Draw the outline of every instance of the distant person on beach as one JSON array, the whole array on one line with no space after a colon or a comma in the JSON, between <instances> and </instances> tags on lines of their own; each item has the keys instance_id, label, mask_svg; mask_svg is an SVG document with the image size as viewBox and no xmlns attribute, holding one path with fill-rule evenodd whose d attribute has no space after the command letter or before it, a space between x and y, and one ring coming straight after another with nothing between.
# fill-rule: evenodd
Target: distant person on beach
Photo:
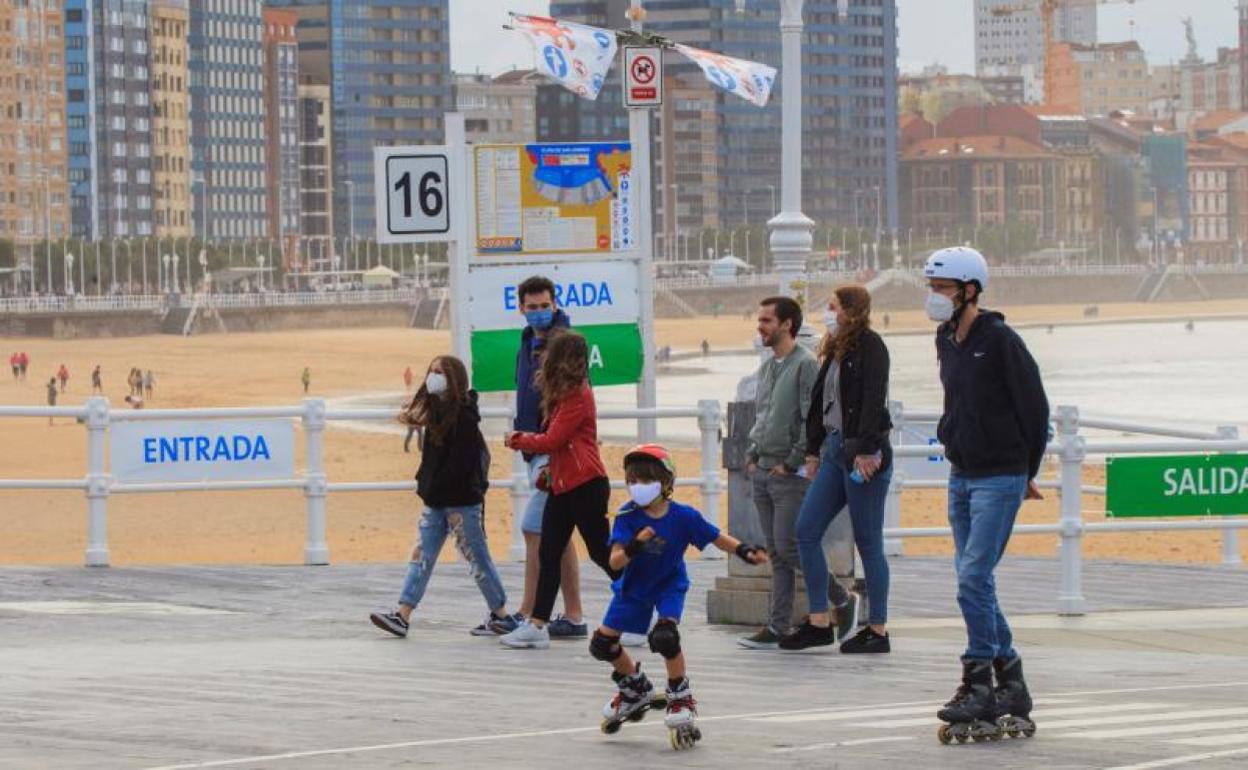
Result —
<instances>
[{"instance_id":1,"label":"distant person on beach","mask_svg":"<svg viewBox=\"0 0 1248 770\"><path fill-rule=\"evenodd\" d=\"M709 356L710 348L710 344L707 339L703 339L701 343L701 351L704 358Z\"/></svg>"},{"instance_id":2,"label":"distant person on beach","mask_svg":"<svg viewBox=\"0 0 1248 770\"><path fill-rule=\"evenodd\" d=\"M300 379L302 386L304 395L308 395L311 380L310 369L309 367L304 367L301 374Z\"/></svg>"},{"instance_id":3,"label":"distant person on beach","mask_svg":"<svg viewBox=\"0 0 1248 770\"><path fill-rule=\"evenodd\" d=\"M414 436L417 437L417 443L419 447L424 439L420 436L421 430L418 426L409 424L407 430L404 442L404 453L410 453L410 445Z\"/></svg>"},{"instance_id":4,"label":"distant person on beach","mask_svg":"<svg viewBox=\"0 0 1248 770\"><path fill-rule=\"evenodd\" d=\"M103 389L102 382L102 375L101 366L97 364L94 368L91 377L93 395L94 394L102 393Z\"/></svg>"},{"instance_id":5,"label":"distant person on beach","mask_svg":"<svg viewBox=\"0 0 1248 770\"><path fill-rule=\"evenodd\" d=\"M20 354L16 352L13 352L10 357L9 361L12 372L12 376L15 382L19 381L20 375Z\"/></svg>"},{"instance_id":6,"label":"distant person on beach","mask_svg":"<svg viewBox=\"0 0 1248 770\"><path fill-rule=\"evenodd\" d=\"M57 386L57 382L55 377L49 379L47 386L47 402L49 407L55 407L57 403L57 397L58 393ZM49 415L48 422L50 427L53 423L53 417Z\"/></svg>"},{"instance_id":7,"label":"distant person on beach","mask_svg":"<svg viewBox=\"0 0 1248 770\"><path fill-rule=\"evenodd\" d=\"M545 352L552 339L568 330L572 324L566 313L557 306L553 281L543 276L531 276L517 286L518 309L525 320L515 364L516 416L513 422L513 430L531 433L540 433L545 423L541 390L536 380ZM499 633L508 633L532 613L537 594L539 571L539 549L549 489L538 481L547 475L549 457L545 454L521 453L528 466L531 495L523 515L521 527L525 543L525 573L523 597L514 624L496 624ZM564 612L549 624L550 635L555 638L580 638L588 636L588 625L584 622L580 590L579 559L570 540L561 557L559 586L563 596Z\"/></svg>"},{"instance_id":8,"label":"distant person on beach","mask_svg":"<svg viewBox=\"0 0 1248 770\"><path fill-rule=\"evenodd\" d=\"M414 376L410 366L407 366L404 371L402 376L404 382L405 390L410 391L411 389Z\"/></svg>"},{"instance_id":9,"label":"distant person on beach","mask_svg":"<svg viewBox=\"0 0 1248 770\"><path fill-rule=\"evenodd\" d=\"M379 628L402 638L408 634L412 613L422 600L446 538L453 534L457 549L466 561L490 612L484 621L470 632L474 635L493 635L492 622L511 618L506 607L506 593L487 546L484 522L484 497L488 488L489 452L481 431L477 392L469 389L469 377L465 366L457 357L441 356L431 362L424 384L398 417L402 423L422 429L421 461L416 476L418 494L425 506L419 525L419 541L413 551L396 610L372 612L369 619Z\"/></svg>"},{"instance_id":10,"label":"distant person on beach","mask_svg":"<svg viewBox=\"0 0 1248 770\"><path fill-rule=\"evenodd\" d=\"M142 377L142 384L144 396L147 400L153 399L155 381L154 374L149 368Z\"/></svg>"},{"instance_id":11,"label":"distant person on beach","mask_svg":"<svg viewBox=\"0 0 1248 770\"><path fill-rule=\"evenodd\" d=\"M62 363L59 368L57 374L57 378L59 381L61 393L65 393L70 376L69 371L64 363Z\"/></svg>"},{"instance_id":12,"label":"distant person on beach","mask_svg":"<svg viewBox=\"0 0 1248 770\"><path fill-rule=\"evenodd\" d=\"M19 354L19 372L21 381L25 382L27 378L27 374L30 360L28 354L24 351Z\"/></svg>"}]
</instances>

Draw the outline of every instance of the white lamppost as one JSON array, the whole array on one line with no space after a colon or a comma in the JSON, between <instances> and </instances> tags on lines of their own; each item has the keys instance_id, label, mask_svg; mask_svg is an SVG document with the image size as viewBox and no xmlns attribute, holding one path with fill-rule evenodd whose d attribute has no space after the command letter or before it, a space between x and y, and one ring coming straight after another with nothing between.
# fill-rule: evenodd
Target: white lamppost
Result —
<instances>
[{"instance_id":1,"label":"white lamppost","mask_svg":"<svg viewBox=\"0 0 1248 770\"><path fill-rule=\"evenodd\" d=\"M211 284L207 267L208 265L205 249L204 251L202 248L197 258L201 268L201 283L205 292L211 292Z\"/></svg>"},{"instance_id":2,"label":"white lamppost","mask_svg":"<svg viewBox=\"0 0 1248 770\"><path fill-rule=\"evenodd\" d=\"M264 254L256 254L256 260L257 264L260 269L258 275L259 289L262 293L264 290L264 273L266 258Z\"/></svg>"},{"instance_id":3,"label":"white lamppost","mask_svg":"<svg viewBox=\"0 0 1248 770\"><path fill-rule=\"evenodd\" d=\"M805 0L781 0L780 24L782 48L782 147L781 170L781 211L767 223L771 232L770 243L775 269L779 277L779 292L790 297L796 293L792 284L803 276L808 258L813 249L813 230L816 224L801 211L802 177L802 75L801 42L803 29L802 12ZM737 0L737 9L744 10L745 0Z\"/></svg>"},{"instance_id":4,"label":"white lamppost","mask_svg":"<svg viewBox=\"0 0 1248 770\"><path fill-rule=\"evenodd\" d=\"M73 280L73 268L75 257L74 252L67 252L65 255L64 265L65 269L64 282L66 289L66 296L72 296L76 293ZM1241 252L1242 250L1242 241L1241 243Z\"/></svg>"},{"instance_id":5,"label":"white lamppost","mask_svg":"<svg viewBox=\"0 0 1248 770\"><path fill-rule=\"evenodd\" d=\"M172 291L172 282L170 279L171 270L170 272L171 258L170 254L166 253L161 256L159 261L163 265L163 269L161 277L161 291L168 293Z\"/></svg>"},{"instance_id":6,"label":"white lamppost","mask_svg":"<svg viewBox=\"0 0 1248 770\"><path fill-rule=\"evenodd\" d=\"M172 279L173 293L177 294L180 293L180 289L178 281L178 271L179 255L175 252L172 256L172 268L171 275ZM188 253L187 260L186 260L189 266L190 261Z\"/></svg>"}]
</instances>

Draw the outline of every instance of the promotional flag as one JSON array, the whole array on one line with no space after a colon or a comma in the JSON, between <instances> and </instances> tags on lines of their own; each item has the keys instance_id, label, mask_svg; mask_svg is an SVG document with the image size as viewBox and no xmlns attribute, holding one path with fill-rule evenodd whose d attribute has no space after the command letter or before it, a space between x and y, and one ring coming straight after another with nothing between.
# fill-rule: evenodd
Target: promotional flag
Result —
<instances>
[{"instance_id":1,"label":"promotional flag","mask_svg":"<svg viewBox=\"0 0 1248 770\"><path fill-rule=\"evenodd\" d=\"M761 63L738 59L684 45L676 44L675 49L698 65L708 80L717 87L741 97L761 107L767 104L777 71L773 68Z\"/></svg>"},{"instance_id":2,"label":"promotional flag","mask_svg":"<svg viewBox=\"0 0 1248 770\"><path fill-rule=\"evenodd\" d=\"M534 47L536 71L552 79L579 96L592 100L596 99L614 60L617 49L617 41L614 32L594 27L539 16L513 15L512 28L524 34Z\"/></svg>"}]
</instances>

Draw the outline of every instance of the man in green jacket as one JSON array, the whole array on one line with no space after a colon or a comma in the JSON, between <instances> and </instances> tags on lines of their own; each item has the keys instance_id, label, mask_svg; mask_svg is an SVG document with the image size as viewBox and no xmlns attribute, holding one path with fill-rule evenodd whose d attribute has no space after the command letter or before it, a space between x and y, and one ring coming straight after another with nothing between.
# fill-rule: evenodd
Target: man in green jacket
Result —
<instances>
[{"instance_id":1,"label":"man in green jacket","mask_svg":"<svg viewBox=\"0 0 1248 770\"><path fill-rule=\"evenodd\" d=\"M776 296L761 301L758 315L758 330L763 344L773 354L763 362L757 374L756 415L747 452L747 473L753 484L753 496L768 551L772 556L772 588L769 606L769 624L756 633L738 640L741 646L752 649L777 649L780 637L790 630L797 569L800 565L794 532L797 515L809 481L800 471L805 463L806 420L811 404L811 393L819 370L815 357L796 342L803 323L801 306L792 298Z\"/></svg>"}]
</instances>

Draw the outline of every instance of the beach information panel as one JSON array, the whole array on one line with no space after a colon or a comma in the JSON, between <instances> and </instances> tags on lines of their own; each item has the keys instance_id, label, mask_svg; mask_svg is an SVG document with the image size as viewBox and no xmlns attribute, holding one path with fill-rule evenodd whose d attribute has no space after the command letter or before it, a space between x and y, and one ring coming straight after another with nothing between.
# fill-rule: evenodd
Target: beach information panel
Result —
<instances>
[{"instance_id":1,"label":"beach information panel","mask_svg":"<svg viewBox=\"0 0 1248 770\"><path fill-rule=\"evenodd\" d=\"M487 262L493 257L547 254L585 255L583 259L632 249L635 215L628 143L598 143L487 145L474 147L476 230L476 262Z\"/></svg>"}]
</instances>

